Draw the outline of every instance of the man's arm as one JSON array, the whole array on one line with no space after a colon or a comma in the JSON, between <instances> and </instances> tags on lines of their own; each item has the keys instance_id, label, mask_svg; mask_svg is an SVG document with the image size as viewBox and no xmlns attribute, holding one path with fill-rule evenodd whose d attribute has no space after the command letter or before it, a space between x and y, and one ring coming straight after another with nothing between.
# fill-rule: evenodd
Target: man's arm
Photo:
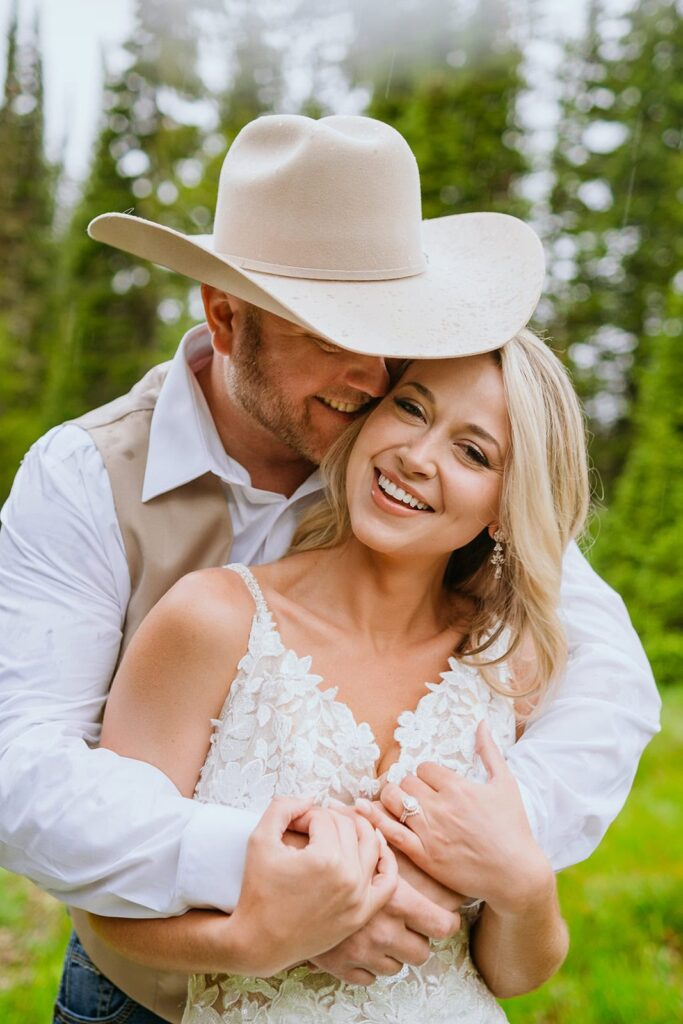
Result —
<instances>
[{"instance_id":1,"label":"man's arm","mask_svg":"<svg viewBox=\"0 0 683 1024\"><path fill-rule=\"evenodd\" d=\"M313 806L309 800L277 797L269 805L251 836L240 900L230 916L213 911L195 911L167 920L130 920L90 916L101 937L118 951L143 965L186 973L226 973L269 977L293 964L305 963L313 954L334 945L364 925L389 899L397 883L397 863L386 842L366 821L350 819L332 810ZM294 847L283 841L291 824L304 829L308 841L302 846Z\"/></svg>"},{"instance_id":2,"label":"man's arm","mask_svg":"<svg viewBox=\"0 0 683 1024\"><path fill-rule=\"evenodd\" d=\"M231 912L238 903L248 839L259 818L253 813L186 799L157 767L90 746L99 741L102 712L119 650L122 623L129 594L129 575L108 479L97 451L85 431L61 427L37 444L25 460L3 514L0 553L0 864L28 877L61 900L105 916L139 918L179 914L191 907L212 907ZM393 929L384 928L382 942L364 928L353 950L353 969L379 969L389 948L404 960L412 956L417 935L409 931L409 921L422 933L436 935L454 927L453 914L404 886ZM331 970L343 974L348 960L341 951Z\"/></svg>"},{"instance_id":3,"label":"man's arm","mask_svg":"<svg viewBox=\"0 0 683 1024\"><path fill-rule=\"evenodd\" d=\"M591 855L628 796L642 751L659 727L661 702L647 660L620 598L590 567L574 543L565 555L561 603L561 611L569 646L569 661L561 681L539 717L528 725L521 739L508 752L508 763L518 783L534 835L556 871Z\"/></svg>"},{"instance_id":4,"label":"man's arm","mask_svg":"<svg viewBox=\"0 0 683 1024\"><path fill-rule=\"evenodd\" d=\"M247 840L259 817L249 812L204 804L184 798L162 772L150 765L90 747L99 740L101 715L119 650L122 623L129 594L128 570L106 471L88 435L76 427L58 428L35 446L25 459L3 513L0 543L0 861L7 869L26 875L61 900L97 913L134 917L177 914L192 906L233 910L239 895Z\"/></svg>"}]
</instances>

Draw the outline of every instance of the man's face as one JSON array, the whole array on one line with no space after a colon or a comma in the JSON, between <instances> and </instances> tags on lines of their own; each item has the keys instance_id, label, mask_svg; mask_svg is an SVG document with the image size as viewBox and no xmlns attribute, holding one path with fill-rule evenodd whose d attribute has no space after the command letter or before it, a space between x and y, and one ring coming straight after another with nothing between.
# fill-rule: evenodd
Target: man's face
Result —
<instances>
[{"instance_id":1,"label":"man's face","mask_svg":"<svg viewBox=\"0 0 683 1024\"><path fill-rule=\"evenodd\" d=\"M318 464L330 446L371 401L386 394L391 383L385 359L355 354L327 343L280 317L241 304L241 315L236 318L231 354L226 369L231 397L265 429L307 461Z\"/></svg>"}]
</instances>

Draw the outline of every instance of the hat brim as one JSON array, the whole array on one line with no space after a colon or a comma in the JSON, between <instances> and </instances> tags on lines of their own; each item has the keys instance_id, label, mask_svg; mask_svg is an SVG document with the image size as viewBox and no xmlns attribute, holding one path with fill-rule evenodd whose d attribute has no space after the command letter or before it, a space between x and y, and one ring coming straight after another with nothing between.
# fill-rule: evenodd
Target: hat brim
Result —
<instances>
[{"instance_id":1,"label":"hat brim","mask_svg":"<svg viewBox=\"0 0 683 1024\"><path fill-rule=\"evenodd\" d=\"M237 259L214 252L211 235L187 236L163 225L127 214L108 213L95 218L88 227L90 237L222 290L297 324L329 342L358 353L403 358L435 359L475 354L500 348L528 323L539 301L546 266L541 243L534 231L517 218L497 213L460 214L423 221L423 238L428 270L415 276L389 280L357 281L315 280L258 272L241 267Z\"/></svg>"}]
</instances>

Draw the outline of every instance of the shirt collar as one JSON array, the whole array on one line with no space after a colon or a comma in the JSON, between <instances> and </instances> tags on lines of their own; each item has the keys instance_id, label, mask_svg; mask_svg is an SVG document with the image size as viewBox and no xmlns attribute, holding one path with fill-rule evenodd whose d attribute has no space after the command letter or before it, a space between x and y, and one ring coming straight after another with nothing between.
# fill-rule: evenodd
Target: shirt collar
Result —
<instances>
[{"instance_id":1,"label":"shirt collar","mask_svg":"<svg viewBox=\"0 0 683 1024\"><path fill-rule=\"evenodd\" d=\"M207 324L201 324L188 331L184 336L173 359L152 415L148 453L141 500L145 502L210 472L229 484L251 488L249 472L226 452L216 429L203 393L194 374L212 355L211 339ZM289 500L294 500L322 488L321 474L317 471L306 479Z\"/></svg>"}]
</instances>

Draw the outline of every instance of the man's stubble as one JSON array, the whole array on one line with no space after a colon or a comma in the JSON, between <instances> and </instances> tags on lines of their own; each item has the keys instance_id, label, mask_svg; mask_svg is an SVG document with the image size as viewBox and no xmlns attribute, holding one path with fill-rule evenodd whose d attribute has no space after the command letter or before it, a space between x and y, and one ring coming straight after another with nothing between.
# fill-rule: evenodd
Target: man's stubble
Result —
<instances>
[{"instance_id":1,"label":"man's stubble","mask_svg":"<svg viewBox=\"0 0 683 1024\"><path fill-rule=\"evenodd\" d=\"M241 327L240 341L230 358L229 380L228 385L231 396L249 416L297 455L314 465L318 465L323 455L315 435L308 402L298 403L284 394L281 380L268 362L263 341L259 309L248 305Z\"/></svg>"}]
</instances>

